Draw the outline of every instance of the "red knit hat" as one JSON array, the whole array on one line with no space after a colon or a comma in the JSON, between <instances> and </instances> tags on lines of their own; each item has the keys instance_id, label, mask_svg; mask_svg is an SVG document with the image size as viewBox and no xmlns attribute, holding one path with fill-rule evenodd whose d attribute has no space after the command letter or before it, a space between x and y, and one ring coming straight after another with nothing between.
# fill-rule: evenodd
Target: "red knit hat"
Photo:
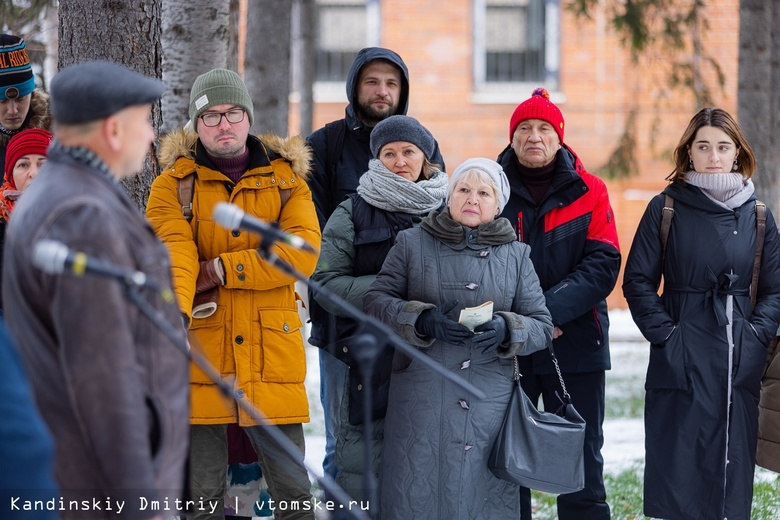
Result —
<instances>
[{"instance_id":1,"label":"red knit hat","mask_svg":"<svg viewBox=\"0 0 780 520\"><path fill-rule=\"evenodd\" d=\"M550 97L548 91L543 88L538 88L533 91L531 98L519 104L515 110L510 120L509 135L510 142L512 142L513 136L517 127L522 121L530 119L537 119L545 121L551 124L554 128L559 137L560 143L563 144L564 140L564 120L561 111L555 104L550 101Z\"/></svg>"},{"instance_id":2,"label":"red knit hat","mask_svg":"<svg viewBox=\"0 0 780 520\"><path fill-rule=\"evenodd\" d=\"M15 190L16 188L13 178L13 169L18 159L25 155L32 154L46 155L48 147L52 139L52 134L45 130L36 128L24 130L14 135L9 141L7 146L4 170L5 179Z\"/></svg>"}]
</instances>

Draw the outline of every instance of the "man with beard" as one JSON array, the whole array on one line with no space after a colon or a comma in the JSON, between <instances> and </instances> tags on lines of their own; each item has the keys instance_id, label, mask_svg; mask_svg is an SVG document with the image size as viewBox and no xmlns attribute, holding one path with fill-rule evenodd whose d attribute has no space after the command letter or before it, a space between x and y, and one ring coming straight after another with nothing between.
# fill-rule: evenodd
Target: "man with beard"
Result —
<instances>
[{"instance_id":1,"label":"man with beard","mask_svg":"<svg viewBox=\"0 0 780 520\"><path fill-rule=\"evenodd\" d=\"M399 55L391 50L375 46L360 50L349 71L346 82L346 90L349 102L345 111L345 118L331 122L311 134L307 140L313 151L312 177L309 181L321 231L336 207L349 195L355 192L361 175L367 171L368 163L372 156L370 148L370 135L375 125L389 116L407 113L409 94L409 76L407 67ZM323 470L335 479L337 471L334 454L339 425L340 406L343 395L347 366L324 350L334 342L333 317L316 304L314 298L309 297L309 310L312 324L309 342L320 348L320 396L324 411L326 434L326 451ZM444 163L437 142L430 161L440 165L444 171Z\"/></svg>"}]
</instances>

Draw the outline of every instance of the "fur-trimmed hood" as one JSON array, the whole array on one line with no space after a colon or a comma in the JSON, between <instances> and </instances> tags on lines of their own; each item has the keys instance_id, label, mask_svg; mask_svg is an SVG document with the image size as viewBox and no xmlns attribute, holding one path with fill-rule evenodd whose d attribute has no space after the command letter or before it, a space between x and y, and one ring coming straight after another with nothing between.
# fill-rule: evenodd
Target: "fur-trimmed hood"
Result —
<instances>
[{"instance_id":1,"label":"fur-trimmed hood","mask_svg":"<svg viewBox=\"0 0 780 520\"><path fill-rule=\"evenodd\" d=\"M285 138L269 133L256 136L268 152L269 160L273 160L274 155L280 156L289 162L293 172L304 179L308 179L310 175L312 156L312 151L303 138L299 136ZM182 128L169 133L160 139L158 154L160 165L163 169L169 169L180 158L194 159L197 140L197 133Z\"/></svg>"},{"instance_id":2,"label":"fur-trimmed hood","mask_svg":"<svg viewBox=\"0 0 780 520\"><path fill-rule=\"evenodd\" d=\"M22 130L32 128L38 128L51 131L51 117L49 105L49 94L41 89L35 88L31 94L29 118L25 124L19 129ZM5 148L12 136L0 132L0 148ZM0 165L0 170L3 168Z\"/></svg>"}]
</instances>

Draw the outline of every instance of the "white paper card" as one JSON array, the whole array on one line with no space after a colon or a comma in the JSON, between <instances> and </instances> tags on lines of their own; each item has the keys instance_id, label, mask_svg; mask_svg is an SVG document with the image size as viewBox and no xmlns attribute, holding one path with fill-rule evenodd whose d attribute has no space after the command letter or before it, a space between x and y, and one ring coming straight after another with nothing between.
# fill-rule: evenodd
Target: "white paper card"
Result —
<instances>
[{"instance_id":1,"label":"white paper card","mask_svg":"<svg viewBox=\"0 0 780 520\"><path fill-rule=\"evenodd\" d=\"M472 330L477 326L492 320L493 308L493 301L488 301L479 306L464 308L460 313L459 322Z\"/></svg>"}]
</instances>

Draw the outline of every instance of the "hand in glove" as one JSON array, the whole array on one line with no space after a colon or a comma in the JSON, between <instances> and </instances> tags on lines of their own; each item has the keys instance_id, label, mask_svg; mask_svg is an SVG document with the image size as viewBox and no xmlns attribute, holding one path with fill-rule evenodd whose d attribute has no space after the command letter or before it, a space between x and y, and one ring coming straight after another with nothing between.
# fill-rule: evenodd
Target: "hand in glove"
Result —
<instances>
[{"instance_id":1,"label":"hand in glove","mask_svg":"<svg viewBox=\"0 0 780 520\"><path fill-rule=\"evenodd\" d=\"M458 301L450 301L432 309L428 309L422 312L415 323L415 329L422 335L436 338L450 344L460 346L465 345L467 340L473 336L473 332L467 327L450 319L447 315L450 311L458 305Z\"/></svg>"},{"instance_id":2,"label":"hand in glove","mask_svg":"<svg viewBox=\"0 0 780 520\"><path fill-rule=\"evenodd\" d=\"M218 257L213 259L201 262L200 263L200 271L196 283L196 294L198 294L218 286L225 284L225 274L224 267L220 258Z\"/></svg>"},{"instance_id":3,"label":"hand in glove","mask_svg":"<svg viewBox=\"0 0 780 520\"><path fill-rule=\"evenodd\" d=\"M490 321L475 327L475 333L471 341L473 348L481 348L483 354L494 351L497 347L509 339L509 332L506 321L503 317L494 313Z\"/></svg>"}]
</instances>

